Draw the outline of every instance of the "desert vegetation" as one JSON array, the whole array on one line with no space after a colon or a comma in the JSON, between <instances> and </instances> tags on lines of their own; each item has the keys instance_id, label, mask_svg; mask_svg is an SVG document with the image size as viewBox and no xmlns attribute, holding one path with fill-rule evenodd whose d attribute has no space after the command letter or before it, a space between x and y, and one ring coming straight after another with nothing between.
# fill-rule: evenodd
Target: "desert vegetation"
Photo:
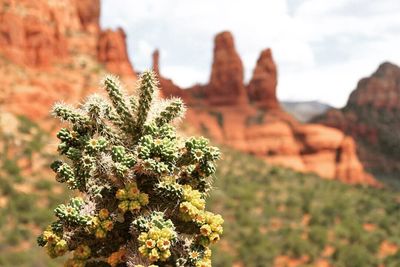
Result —
<instances>
[{"instance_id":1,"label":"desert vegetation","mask_svg":"<svg viewBox=\"0 0 400 267\"><path fill-rule=\"evenodd\" d=\"M271 166L258 159L230 149L223 149L223 158L219 161L214 186L208 206L211 211L221 214L225 218L223 239L213 248L213 266L230 266L235 263L245 266L284 266L290 262L300 266L313 266L321 262L336 266L396 266L400 264L399 239L400 220L398 191L346 185L336 181L328 181L311 174L298 173L284 168ZM0 266L60 266L67 259L66 255L52 260L35 243L36 235L54 218L53 211L60 203L67 203L69 198L74 196L65 184L60 184L52 179L48 167L39 169L35 172L28 172L19 162L31 154L33 158L43 157L47 166L56 157L41 146L36 150L24 155L33 142L38 143L34 147L43 142L48 143L48 134L26 118L18 120L19 129L14 136L1 137L8 142L8 152L3 155L18 151L18 157L2 157L2 165L14 160L13 168L3 168L1 175L1 242Z\"/></svg>"},{"instance_id":2,"label":"desert vegetation","mask_svg":"<svg viewBox=\"0 0 400 267\"><path fill-rule=\"evenodd\" d=\"M181 99L157 100L158 83L154 73L146 70L139 78L137 95L126 96L116 78L108 76L102 81L110 101L97 95L90 96L78 109L64 104L56 104L53 109L53 114L71 126L67 128L61 128L57 135L59 140L58 151L62 157L51 164L51 168L56 174L56 180L67 185L69 189L79 191L78 196L71 198L67 203L58 205L53 211L57 219L47 227L37 240L39 246L45 247L47 254L52 258L62 256L71 251L73 255L66 261L65 266L75 267L84 266L192 266L201 267L211 266L211 251L209 246L219 240L223 230L223 220L221 216L205 210L205 200L211 188L213 175L216 170L215 162L220 156L219 150L202 137L181 139L171 123L183 115L185 109Z\"/></svg>"}]
</instances>

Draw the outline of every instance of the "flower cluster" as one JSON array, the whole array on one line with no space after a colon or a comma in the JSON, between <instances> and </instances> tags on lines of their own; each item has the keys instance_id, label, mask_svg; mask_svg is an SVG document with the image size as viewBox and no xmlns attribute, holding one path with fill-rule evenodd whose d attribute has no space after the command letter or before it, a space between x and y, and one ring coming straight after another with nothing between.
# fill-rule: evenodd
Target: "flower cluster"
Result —
<instances>
[{"instance_id":1,"label":"flower cluster","mask_svg":"<svg viewBox=\"0 0 400 267\"><path fill-rule=\"evenodd\" d=\"M96 238L105 238L107 234L107 232L110 232L113 228L113 222L110 217L109 211L106 209L101 209L99 212L98 216L94 217L92 220L91 228L92 228L94 233L95 233Z\"/></svg>"},{"instance_id":2,"label":"flower cluster","mask_svg":"<svg viewBox=\"0 0 400 267\"><path fill-rule=\"evenodd\" d=\"M181 99L157 100L158 83L153 72L145 71L141 74L136 94L128 95L123 91L116 77L108 76L102 82L109 98L98 95L90 96L77 108L62 103L54 105L53 114L69 125L60 130L57 136L60 141L58 151L63 158L51 164L58 182L63 183L71 190L78 190L79 197L72 198L68 203L59 205L54 211L57 218L38 238L38 244L46 249L50 257L58 257L72 251L72 257L66 262L65 267L133 266L140 267L176 266L207 267L211 266L211 251L208 246L217 241L222 233L222 218L205 210L205 199L212 187L213 177L220 154L218 148L209 145L207 138L185 138L178 135L173 121L181 117L185 109Z\"/></svg>"},{"instance_id":3,"label":"flower cluster","mask_svg":"<svg viewBox=\"0 0 400 267\"><path fill-rule=\"evenodd\" d=\"M151 262L155 262L159 260L162 261L166 261L171 255L170 246L171 248L171 243L176 237L175 232L169 228L163 228L161 229L156 227L152 227L148 232L144 232L139 235L138 239L140 247L139 246L139 251L142 255L147 257Z\"/></svg>"},{"instance_id":4,"label":"flower cluster","mask_svg":"<svg viewBox=\"0 0 400 267\"><path fill-rule=\"evenodd\" d=\"M223 228L222 225L224 221L221 215L217 214L217 215L212 213L212 212L205 211L200 214L196 217L196 222L200 227L199 244L200 244L205 247L209 245L211 243L216 243L220 238L220 234L221 236L223 232Z\"/></svg>"},{"instance_id":5,"label":"flower cluster","mask_svg":"<svg viewBox=\"0 0 400 267\"><path fill-rule=\"evenodd\" d=\"M138 239L140 247L138 251L152 262L161 261L166 261L171 255L170 249L172 245L176 240L177 236L174 225L171 220L166 220L162 212L154 212L148 217L141 217L133 222L133 226L136 230L140 232Z\"/></svg>"},{"instance_id":6,"label":"flower cluster","mask_svg":"<svg viewBox=\"0 0 400 267\"><path fill-rule=\"evenodd\" d=\"M66 241L59 235L50 228L46 229L41 236L41 241L45 244L44 246L48 255L53 258L64 255L68 250L68 245Z\"/></svg>"},{"instance_id":7,"label":"flower cluster","mask_svg":"<svg viewBox=\"0 0 400 267\"><path fill-rule=\"evenodd\" d=\"M132 212L139 211L142 206L146 206L149 202L148 194L140 192L135 182L134 182L127 184L124 189L119 189L116 194L116 198L120 201L118 205L118 209L123 213L127 212L128 210Z\"/></svg>"},{"instance_id":8,"label":"flower cluster","mask_svg":"<svg viewBox=\"0 0 400 267\"><path fill-rule=\"evenodd\" d=\"M183 221L190 221L194 220L197 216L199 214L205 209L205 201L203 198L202 194L197 190L193 190L191 186L189 185L184 185L183 188L183 200L180 204L179 209L181 213Z\"/></svg>"},{"instance_id":9,"label":"flower cluster","mask_svg":"<svg viewBox=\"0 0 400 267\"><path fill-rule=\"evenodd\" d=\"M195 249L189 252L189 262L190 262L192 266L199 267L211 267L211 254L212 256L211 248L210 250L207 246L204 250L199 250Z\"/></svg>"}]
</instances>

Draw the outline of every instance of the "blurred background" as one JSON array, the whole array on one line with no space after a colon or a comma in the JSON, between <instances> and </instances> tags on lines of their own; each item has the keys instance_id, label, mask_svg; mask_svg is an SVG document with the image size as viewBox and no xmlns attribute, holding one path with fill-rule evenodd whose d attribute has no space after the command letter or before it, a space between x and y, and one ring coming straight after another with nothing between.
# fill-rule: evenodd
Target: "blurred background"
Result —
<instances>
[{"instance_id":1,"label":"blurred background","mask_svg":"<svg viewBox=\"0 0 400 267\"><path fill-rule=\"evenodd\" d=\"M152 67L159 76L162 97L181 97L188 106L187 118L182 122L181 133L206 136L223 149L223 158L219 163L214 190L208 203L210 209L222 214L225 219L224 235L220 243L214 247L214 266L264 266L287 267L308 266L331 267L400 266L400 67L400 3L396 0L369 1L365 0L276 0L218 1L145 0L0 0L0 266L62 266L63 259L52 260L36 244L36 237L53 219L53 209L75 193L55 181L49 165L57 156L57 141L54 135L61 125L48 113L55 102L79 103L83 98L99 89L99 81L107 72L119 75L127 91L133 91L139 72Z\"/></svg>"}]
</instances>

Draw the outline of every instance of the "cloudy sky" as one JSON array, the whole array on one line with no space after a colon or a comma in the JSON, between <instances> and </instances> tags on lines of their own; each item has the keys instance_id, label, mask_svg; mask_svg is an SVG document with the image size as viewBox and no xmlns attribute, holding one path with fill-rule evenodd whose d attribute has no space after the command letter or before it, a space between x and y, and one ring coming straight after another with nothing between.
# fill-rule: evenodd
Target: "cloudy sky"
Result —
<instances>
[{"instance_id":1,"label":"cloudy sky","mask_svg":"<svg viewBox=\"0 0 400 267\"><path fill-rule=\"evenodd\" d=\"M400 65L400 0L203 0L102 0L102 26L112 28L121 27L127 32L129 54L135 68L139 70L151 67L151 53L156 47L161 51L161 72L181 86L189 86L198 82L205 82L209 79L212 56L213 38L216 33L227 29L234 34L236 45L244 63L246 81L250 78L256 61L261 50L268 47L272 48L279 72L278 95L281 100L319 100L338 107L345 105L349 94L355 87L358 80L362 77L368 76L385 60Z\"/></svg>"}]
</instances>

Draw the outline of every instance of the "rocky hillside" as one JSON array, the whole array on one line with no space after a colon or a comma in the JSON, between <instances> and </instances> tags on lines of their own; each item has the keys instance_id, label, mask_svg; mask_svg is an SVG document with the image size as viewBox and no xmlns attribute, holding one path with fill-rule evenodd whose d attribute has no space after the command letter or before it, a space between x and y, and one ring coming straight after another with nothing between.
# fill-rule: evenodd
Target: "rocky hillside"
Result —
<instances>
[{"instance_id":1,"label":"rocky hillside","mask_svg":"<svg viewBox=\"0 0 400 267\"><path fill-rule=\"evenodd\" d=\"M276 97L277 71L270 48L262 51L258 60L249 84L245 84L243 80L243 66L240 58L235 49L234 40L230 32L222 32L215 37L212 70L208 84L195 86L184 90L173 84L171 80L161 78L161 85L166 95L180 96L189 104L188 121L199 131L218 142L259 157L272 164L284 166L303 172L313 172L330 179L337 179L349 183L377 184L373 178L365 172L357 156L354 140L339 130L315 124L302 124L283 110ZM154 67L159 71L159 54L157 51L154 55Z\"/></svg>"},{"instance_id":2,"label":"rocky hillside","mask_svg":"<svg viewBox=\"0 0 400 267\"><path fill-rule=\"evenodd\" d=\"M378 69L369 77L360 80L356 88L350 96L347 104L342 110L332 109L325 114L315 119L316 122L325 124L339 129L354 137L357 141L359 157L366 167L377 173L383 173L390 174L397 178L400 178L400 72L400 68L393 64L387 62L380 65Z\"/></svg>"},{"instance_id":3,"label":"rocky hillside","mask_svg":"<svg viewBox=\"0 0 400 267\"><path fill-rule=\"evenodd\" d=\"M2 80L0 95L3 101L1 109L16 114L24 115L51 129L52 121L47 119L50 107L55 101L77 102L83 97L97 88L99 78L107 71L121 75L124 82L132 89L137 76L128 58L123 30L101 30L99 26L100 0L62 0L58 1L44 0L0 0L0 7L0 76ZM189 107L188 117L192 127L201 133L206 134L216 141L258 156L273 164L281 165L305 172L314 172L329 179L339 179L344 182L377 185L374 179L365 172L356 155L354 141L339 130L315 124L301 124L290 115L283 111L276 97L277 68L273 60L271 49L266 49L261 53L249 84L243 83L243 66L240 56L236 51L233 37L228 31L217 35L215 40L212 70L208 84L194 86L184 91L169 80L161 77L161 84L165 96L171 95L183 97ZM154 53L154 68L160 73L158 59L160 54Z\"/></svg>"},{"instance_id":4,"label":"rocky hillside","mask_svg":"<svg viewBox=\"0 0 400 267\"><path fill-rule=\"evenodd\" d=\"M17 114L25 115L44 124L50 107L56 101L76 102L98 87L98 80L107 70L123 76L125 82L129 84L135 82L136 76L127 56L125 42L125 35L122 30L112 31L108 30L102 31L99 26L100 4L99 0L61 0L57 1L45 0L0 0L0 75L2 82L0 86L0 100L2 104L1 108Z\"/></svg>"}]
</instances>

